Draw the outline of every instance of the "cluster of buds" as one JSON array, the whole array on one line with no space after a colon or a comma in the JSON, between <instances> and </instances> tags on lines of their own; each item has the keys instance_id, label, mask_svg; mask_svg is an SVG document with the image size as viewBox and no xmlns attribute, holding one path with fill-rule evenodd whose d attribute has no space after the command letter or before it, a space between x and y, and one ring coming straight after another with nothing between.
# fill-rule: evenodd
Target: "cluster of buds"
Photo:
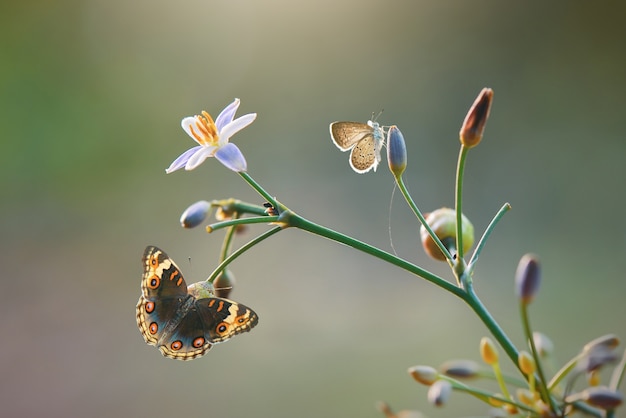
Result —
<instances>
[{"instance_id":1,"label":"cluster of buds","mask_svg":"<svg viewBox=\"0 0 626 418\"><path fill-rule=\"evenodd\" d=\"M545 364L550 364L554 349L553 343L545 335L534 332L529 343L529 351L521 350L517 355L517 368L521 374L521 378L503 373L500 364L501 360L498 348L491 338L485 337L480 342L480 356L485 366L470 360L457 360L445 362L438 369L428 366L416 366L409 368L408 372L419 383L429 386L428 401L438 407L444 405L453 391L466 392L489 404L491 416L561 417L570 415L577 411L596 416L607 416L623 403L623 395L617 390L626 369L626 352L614 370L608 384L602 385L600 370L619 361L619 356L615 351L620 341L615 335L606 335L587 343L578 354L552 375L549 380L545 378ZM515 278L516 295L523 310L530 304L538 292L541 275L540 266L535 256L526 254L520 261ZM470 385L468 381L475 381L479 379L495 380L499 384L500 393L492 393ZM576 381L584 374L587 378L584 385Z\"/></svg>"}]
</instances>

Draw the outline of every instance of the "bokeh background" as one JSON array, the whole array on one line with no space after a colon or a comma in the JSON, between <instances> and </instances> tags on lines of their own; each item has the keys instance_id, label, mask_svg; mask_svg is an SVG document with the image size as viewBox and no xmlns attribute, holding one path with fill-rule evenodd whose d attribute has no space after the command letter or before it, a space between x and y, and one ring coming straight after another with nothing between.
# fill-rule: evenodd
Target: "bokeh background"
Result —
<instances>
[{"instance_id":1,"label":"bokeh background","mask_svg":"<svg viewBox=\"0 0 626 418\"><path fill-rule=\"evenodd\" d=\"M243 99L239 114L258 112L257 121L234 138L248 159L250 174L272 194L304 216L402 256L450 279L448 268L427 259L419 246L418 225L400 196L383 161L377 173L356 175L328 137L328 124L336 119L364 121L384 107L380 123L399 125L407 141L409 164L405 179L422 211L452 205L459 125L482 86L494 88L495 100L483 143L469 154L464 208L479 234L505 201L513 205L487 244L475 273L476 289L517 345L524 344L512 284L518 260L527 251L540 255L545 279L531 312L534 327L554 339L557 366L575 354L586 341L611 331L626 338L626 283L623 266L626 249L625 197L626 5L584 2L266 1L41 1L3 2L0 8L0 214L2 290L0 296L0 406L6 417L44 416L377 417L376 402L384 399L395 409L415 409L433 417L485 415L486 406L464 395L454 395L445 409L435 409L426 402L426 389L411 380L405 369L416 364L437 365L451 358L478 359L478 342L487 331L459 300L422 280L351 249L296 230L287 230L249 252L232 266L238 282L232 298L255 308L261 319L257 329L214 348L206 357L185 363L167 359L143 342L135 323L135 305L140 292L141 254L148 243L163 247L182 267L189 282L203 280L214 269L223 234L181 229L177 218L190 203L202 199L234 197L254 203L263 202L240 178L212 160L192 172L163 173L172 160L193 144L180 128L180 119L204 109L215 115L235 97ZM257 225L237 242L243 243L265 228Z\"/></svg>"}]
</instances>

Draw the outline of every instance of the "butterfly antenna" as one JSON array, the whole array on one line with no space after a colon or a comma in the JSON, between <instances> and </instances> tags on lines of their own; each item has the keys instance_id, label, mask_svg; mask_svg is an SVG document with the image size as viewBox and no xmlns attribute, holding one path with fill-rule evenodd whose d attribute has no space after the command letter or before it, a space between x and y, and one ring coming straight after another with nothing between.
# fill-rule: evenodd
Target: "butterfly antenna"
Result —
<instances>
[{"instance_id":1,"label":"butterfly antenna","mask_svg":"<svg viewBox=\"0 0 626 418\"><path fill-rule=\"evenodd\" d=\"M376 115L375 112L372 112L372 122L375 122L379 116L383 113L384 109L385 108L381 108L381 109Z\"/></svg>"}]
</instances>

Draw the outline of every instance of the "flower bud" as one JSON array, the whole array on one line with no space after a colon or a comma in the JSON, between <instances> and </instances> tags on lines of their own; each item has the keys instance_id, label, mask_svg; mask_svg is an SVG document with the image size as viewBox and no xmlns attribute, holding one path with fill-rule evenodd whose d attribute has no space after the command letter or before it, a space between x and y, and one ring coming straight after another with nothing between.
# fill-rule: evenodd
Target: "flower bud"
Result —
<instances>
[{"instance_id":1,"label":"flower bud","mask_svg":"<svg viewBox=\"0 0 626 418\"><path fill-rule=\"evenodd\" d=\"M530 304L534 298L538 290L541 279L541 272L538 260L534 255L526 254L521 259L518 265L515 277L515 285L517 297L520 298L521 302L526 305Z\"/></svg>"},{"instance_id":2,"label":"flower bud","mask_svg":"<svg viewBox=\"0 0 626 418\"><path fill-rule=\"evenodd\" d=\"M217 297L224 298L228 298L230 293L233 289L235 282L235 277L233 273L227 269L223 269L219 274L214 280L213 285L215 289L215 293Z\"/></svg>"},{"instance_id":3,"label":"flower bud","mask_svg":"<svg viewBox=\"0 0 626 418\"><path fill-rule=\"evenodd\" d=\"M499 357L497 349L495 345L492 340L488 337L483 337L480 342L480 352L482 360L488 365L492 365L498 362Z\"/></svg>"},{"instance_id":4,"label":"flower bud","mask_svg":"<svg viewBox=\"0 0 626 418\"><path fill-rule=\"evenodd\" d=\"M181 216L180 221L181 225L185 228L191 228L195 227L199 225L205 220L209 213L211 209L211 204L208 202L203 200L195 203L191 205L185 210Z\"/></svg>"},{"instance_id":5,"label":"flower bud","mask_svg":"<svg viewBox=\"0 0 626 418\"><path fill-rule=\"evenodd\" d=\"M493 90L489 88L483 88L471 107L466 116L460 131L460 142L466 147L471 148L479 144L482 138L486 122L488 118L493 97Z\"/></svg>"},{"instance_id":6,"label":"flower bud","mask_svg":"<svg viewBox=\"0 0 626 418\"><path fill-rule=\"evenodd\" d=\"M597 386L600 384L601 380L600 371L597 369L587 373L587 383L591 386Z\"/></svg>"},{"instance_id":7,"label":"flower bud","mask_svg":"<svg viewBox=\"0 0 626 418\"><path fill-rule=\"evenodd\" d=\"M212 283L205 281L201 281L203 282L198 282L190 284L187 289L189 294L193 295L197 299L202 299L206 298L215 297L215 290Z\"/></svg>"},{"instance_id":8,"label":"flower bud","mask_svg":"<svg viewBox=\"0 0 626 418\"><path fill-rule=\"evenodd\" d=\"M547 357L551 355L554 351L554 345L550 339L546 335L539 332L533 332L533 340L537 351L540 357Z\"/></svg>"},{"instance_id":9,"label":"flower bud","mask_svg":"<svg viewBox=\"0 0 626 418\"><path fill-rule=\"evenodd\" d=\"M452 360L447 362L446 362L440 366L440 372L448 376L459 379L467 379L474 378L478 377L480 370L479 364L473 361L469 360Z\"/></svg>"},{"instance_id":10,"label":"flower bud","mask_svg":"<svg viewBox=\"0 0 626 418\"><path fill-rule=\"evenodd\" d=\"M438 380L431 385L428 391L427 395L428 401L434 405L439 407L443 405L449 398L452 391L452 386L450 382L446 380Z\"/></svg>"},{"instance_id":11,"label":"flower bud","mask_svg":"<svg viewBox=\"0 0 626 418\"><path fill-rule=\"evenodd\" d=\"M536 365L534 360L530 353L523 350L519 352L518 359L518 364L521 371L526 375L530 375L536 372Z\"/></svg>"},{"instance_id":12,"label":"flower bud","mask_svg":"<svg viewBox=\"0 0 626 418\"><path fill-rule=\"evenodd\" d=\"M434 383L439 377L439 373L432 367L428 366L418 365L419 366L414 366L408 369L408 373L418 382L428 386Z\"/></svg>"},{"instance_id":13,"label":"flower bud","mask_svg":"<svg viewBox=\"0 0 626 418\"><path fill-rule=\"evenodd\" d=\"M395 125L389 127L387 143L387 149L388 163L390 170L395 177L400 177L405 170L407 165L407 154L405 141L401 132Z\"/></svg>"},{"instance_id":14,"label":"flower bud","mask_svg":"<svg viewBox=\"0 0 626 418\"><path fill-rule=\"evenodd\" d=\"M603 386L598 386L594 387L588 388L576 394L571 395L566 398L566 402L570 403L577 401L583 401L593 406L606 410L614 409L623 403L623 395L620 393Z\"/></svg>"},{"instance_id":15,"label":"flower bud","mask_svg":"<svg viewBox=\"0 0 626 418\"><path fill-rule=\"evenodd\" d=\"M518 388L516 391L516 396L519 401L524 404L530 407L534 406L536 402L538 397L536 392L531 392L530 390L523 388Z\"/></svg>"},{"instance_id":16,"label":"flower bud","mask_svg":"<svg viewBox=\"0 0 626 418\"><path fill-rule=\"evenodd\" d=\"M598 370L604 366L615 362L618 360L618 356L613 349L602 345L597 345L590 349L583 352L583 355L580 359L577 368L590 372Z\"/></svg>"},{"instance_id":17,"label":"flower bud","mask_svg":"<svg viewBox=\"0 0 626 418\"><path fill-rule=\"evenodd\" d=\"M440 208L426 215L426 221L433 231L441 241L445 247L454 252L456 244L456 214L454 210L449 208ZM423 224L420 228L420 235L423 248L431 258L442 261L446 260L444 255L430 236ZM474 242L474 229L472 223L462 214L462 227L464 252L468 252Z\"/></svg>"},{"instance_id":18,"label":"flower bud","mask_svg":"<svg viewBox=\"0 0 626 418\"><path fill-rule=\"evenodd\" d=\"M599 348L602 348L611 350L615 348L619 345L619 338L613 334L609 334L602 336L595 339L586 344L583 349L584 352L589 352Z\"/></svg>"}]
</instances>

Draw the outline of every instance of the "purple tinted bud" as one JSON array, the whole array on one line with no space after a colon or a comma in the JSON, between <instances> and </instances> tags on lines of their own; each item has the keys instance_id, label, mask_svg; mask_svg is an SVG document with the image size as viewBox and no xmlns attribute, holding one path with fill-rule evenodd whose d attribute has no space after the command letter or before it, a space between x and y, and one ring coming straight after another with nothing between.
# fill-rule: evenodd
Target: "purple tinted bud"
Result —
<instances>
[{"instance_id":1,"label":"purple tinted bud","mask_svg":"<svg viewBox=\"0 0 626 418\"><path fill-rule=\"evenodd\" d=\"M211 209L211 204L208 202L203 200L195 203L191 205L185 210L181 216L180 221L181 225L185 228L191 228L195 227L199 225L205 220L209 213Z\"/></svg>"},{"instance_id":2,"label":"purple tinted bud","mask_svg":"<svg viewBox=\"0 0 626 418\"><path fill-rule=\"evenodd\" d=\"M534 298L538 290L541 279L541 273L539 263L536 257L530 254L526 254L521 259L518 265L515 278L515 287L517 296L521 299L522 303L526 304L530 304Z\"/></svg>"},{"instance_id":3,"label":"purple tinted bud","mask_svg":"<svg viewBox=\"0 0 626 418\"><path fill-rule=\"evenodd\" d=\"M387 152L389 168L395 177L400 177L405 170L407 165L407 154L405 141L401 132L395 125L394 125L389 128L388 135Z\"/></svg>"}]
</instances>

